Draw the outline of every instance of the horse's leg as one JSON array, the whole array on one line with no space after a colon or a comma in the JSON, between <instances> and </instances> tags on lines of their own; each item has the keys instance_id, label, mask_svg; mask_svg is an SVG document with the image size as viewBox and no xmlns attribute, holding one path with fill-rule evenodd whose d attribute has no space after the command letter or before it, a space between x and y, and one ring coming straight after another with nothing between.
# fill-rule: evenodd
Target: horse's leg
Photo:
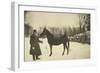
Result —
<instances>
[{"instance_id":1,"label":"horse's leg","mask_svg":"<svg viewBox=\"0 0 100 73\"><path fill-rule=\"evenodd\" d=\"M64 55L65 49L65 44L63 44L64 49L62 55Z\"/></svg>"},{"instance_id":2,"label":"horse's leg","mask_svg":"<svg viewBox=\"0 0 100 73\"><path fill-rule=\"evenodd\" d=\"M50 55L49 56L53 55L52 54L52 45L50 45Z\"/></svg>"},{"instance_id":3,"label":"horse's leg","mask_svg":"<svg viewBox=\"0 0 100 73\"><path fill-rule=\"evenodd\" d=\"M67 56L69 53L69 41L68 41L65 46L66 46L67 50ZM68 44L67 45L67 43L68 43Z\"/></svg>"}]
</instances>

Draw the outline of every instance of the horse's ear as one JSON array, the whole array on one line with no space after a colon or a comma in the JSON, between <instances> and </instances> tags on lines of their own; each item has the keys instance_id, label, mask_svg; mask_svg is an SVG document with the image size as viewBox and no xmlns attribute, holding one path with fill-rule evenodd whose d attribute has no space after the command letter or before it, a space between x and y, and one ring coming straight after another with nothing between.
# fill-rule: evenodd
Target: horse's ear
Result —
<instances>
[{"instance_id":1,"label":"horse's ear","mask_svg":"<svg viewBox=\"0 0 100 73\"><path fill-rule=\"evenodd\" d=\"M46 28L45 26L44 29Z\"/></svg>"},{"instance_id":2,"label":"horse's ear","mask_svg":"<svg viewBox=\"0 0 100 73\"><path fill-rule=\"evenodd\" d=\"M44 29L46 29L46 25L45 24Z\"/></svg>"},{"instance_id":3,"label":"horse's ear","mask_svg":"<svg viewBox=\"0 0 100 73\"><path fill-rule=\"evenodd\" d=\"M45 26L46 29L47 25L47 23Z\"/></svg>"}]
</instances>

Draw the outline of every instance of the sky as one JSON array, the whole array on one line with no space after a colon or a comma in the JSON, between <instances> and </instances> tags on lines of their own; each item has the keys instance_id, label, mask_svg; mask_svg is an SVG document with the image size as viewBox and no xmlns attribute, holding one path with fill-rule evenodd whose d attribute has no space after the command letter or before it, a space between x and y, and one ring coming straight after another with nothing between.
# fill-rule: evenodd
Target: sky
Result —
<instances>
[{"instance_id":1,"label":"sky","mask_svg":"<svg viewBox=\"0 0 100 73\"><path fill-rule=\"evenodd\" d=\"M66 27L67 29L68 26L73 27L78 27L79 25L79 19L78 15L80 14L70 13L61 13L47 12L41 12L27 11L27 13L25 13L25 17L24 21L25 19L25 24L28 24L34 28L42 27L46 26L47 27L57 27L61 28Z\"/></svg>"}]
</instances>

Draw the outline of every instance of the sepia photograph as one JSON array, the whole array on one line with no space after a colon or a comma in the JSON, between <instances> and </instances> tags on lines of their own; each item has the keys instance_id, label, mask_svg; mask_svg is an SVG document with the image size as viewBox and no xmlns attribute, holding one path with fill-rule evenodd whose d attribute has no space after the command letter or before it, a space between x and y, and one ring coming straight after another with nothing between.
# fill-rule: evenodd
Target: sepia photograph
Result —
<instances>
[{"instance_id":1,"label":"sepia photograph","mask_svg":"<svg viewBox=\"0 0 100 73\"><path fill-rule=\"evenodd\" d=\"M63 60L68 60L85 59L89 59L91 56L91 50L90 46L91 44L90 40L91 34L90 35L91 29L90 30L91 24L91 14L87 13L80 13L62 12L58 12L40 11L31 11L25 10L24 13L24 62L41 61L46 61Z\"/></svg>"}]
</instances>

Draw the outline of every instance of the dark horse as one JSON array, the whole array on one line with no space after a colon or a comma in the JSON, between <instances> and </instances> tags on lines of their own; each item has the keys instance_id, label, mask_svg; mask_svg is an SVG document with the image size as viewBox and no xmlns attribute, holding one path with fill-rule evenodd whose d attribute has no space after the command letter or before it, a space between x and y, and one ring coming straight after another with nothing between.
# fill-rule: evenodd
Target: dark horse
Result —
<instances>
[{"instance_id":1,"label":"dark horse","mask_svg":"<svg viewBox=\"0 0 100 73\"><path fill-rule=\"evenodd\" d=\"M45 28L44 28L43 32L39 35L41 36L46 35L47 37L48 42L50 46L50 55L49 56L53 55L52 54L52 46L54 45L58 45L63 44L64 48L62 55L64 55L65 49L66 47L67 49L67 54L69 54L69 40L67 35L65 34L59 37L56 37L52 34Z\"/></svg>"}]
</instances>

